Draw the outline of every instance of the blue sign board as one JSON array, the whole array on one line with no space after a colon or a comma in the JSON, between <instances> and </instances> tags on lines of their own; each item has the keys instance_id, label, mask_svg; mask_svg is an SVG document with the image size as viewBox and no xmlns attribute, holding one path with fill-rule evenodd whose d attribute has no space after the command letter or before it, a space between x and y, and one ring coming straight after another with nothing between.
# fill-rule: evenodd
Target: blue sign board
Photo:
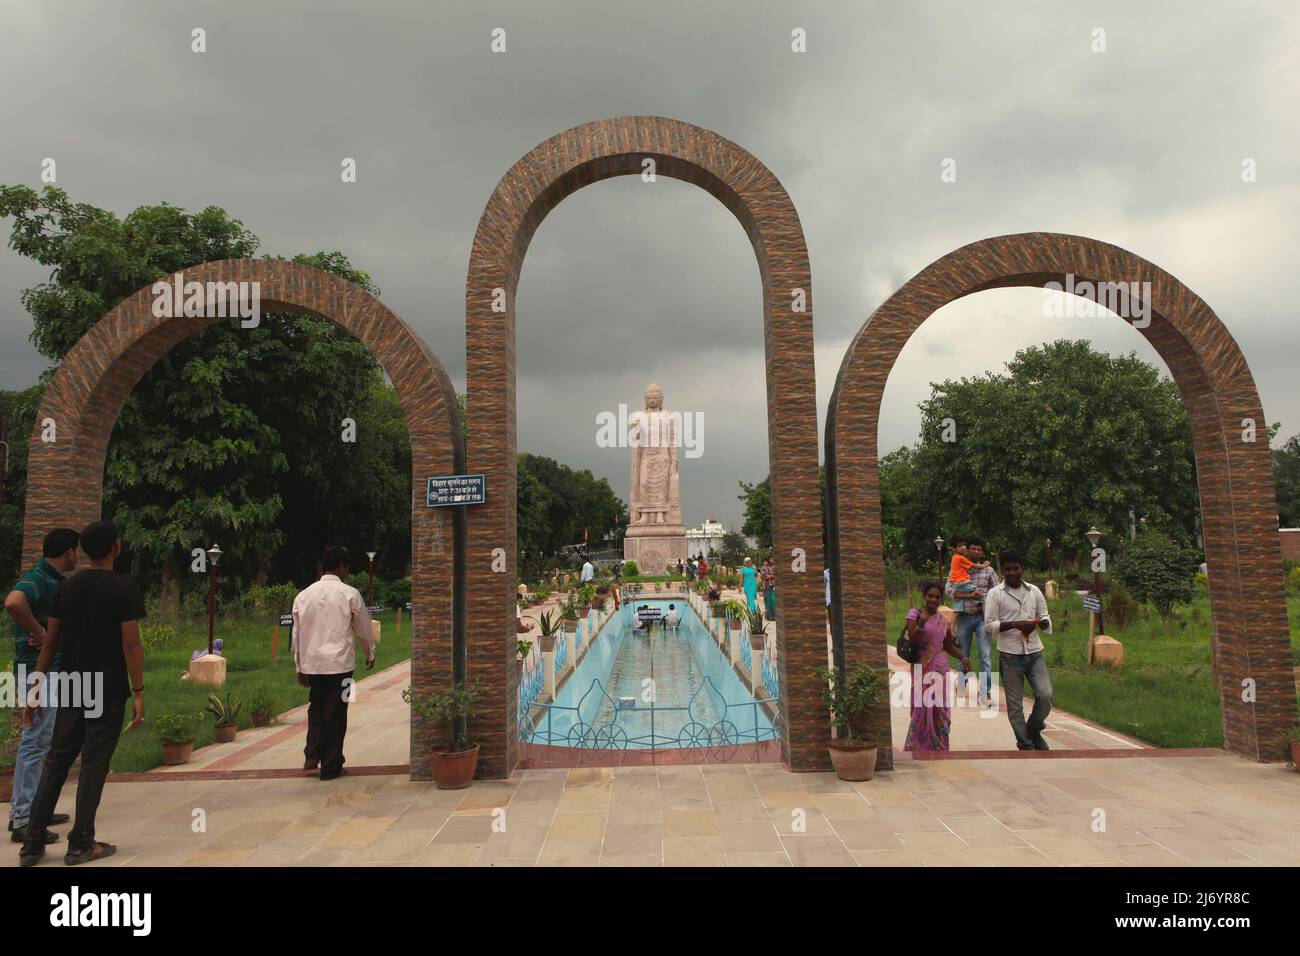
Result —
<instances>
[{"instance_id":1,"label":"blue sign board","mask_svg":"<svg viewBox=\"0 0 1300 956\"><path fill-rule=\"evenodd\" d=\"M431 477L427 479L426 507L437 507L484 504L486 492L484 473L475 475L456 475Z\"/></svg>"},{"instance_id":2,"label":"blue sign board","mask_svg":"<svg viewBox=\"0 0 1300 956\"><path fill-rule=\"evenodd\" d=\"M381 603L380 605L367 606L367 611L372 614L376 614L384 612L384 607Z\"/></svg>"},{"instance_id":3,"label":"blue sign board","mask_svg":"<svg viewBox=\"0 0 1300 956\"><path fill-rule=\"evenodd\" d=\"M293 618L292 613L279 615L279 626L284 627L292 627L293 623Z\"/></svg>"},{"instance_id":4,"label":"blue sign board","mask_svg":"<svg viewBox=\"0 0 1300 956\"><path fill-rule=\"evenodd\" d=\"M1083 595L1083 608L1088 611L1097 612L1101 612L1101 602L1099 597L1094 594Z\"/></svg>"}]
</instances>

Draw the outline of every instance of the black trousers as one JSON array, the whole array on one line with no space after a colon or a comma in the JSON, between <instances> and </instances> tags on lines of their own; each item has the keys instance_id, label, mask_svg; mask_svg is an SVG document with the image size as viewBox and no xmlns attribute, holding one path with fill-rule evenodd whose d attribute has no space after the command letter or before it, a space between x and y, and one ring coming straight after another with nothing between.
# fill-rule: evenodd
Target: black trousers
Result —
<instances>
[{"instance_id":1,"label":"black trousers","mask_svg":"<svg viewBox=\"0 0 1300 956\"><path fill-rule=\"evenodd\" d=\"M51 746L42 766L41 778L30 813L25 851L44 847L46 830L71 767L79 754L82 762L77 786L74 825L68 836L68 852L74 852L90 848L95 840L95 820L112 757L122 732L125 710L125 700L105 702L104 710L98 717L87 717L84 709L64 706L57 709Z\"/></svg>"},{"instance_id":2,"label":"black trousers","mask_svg":"<svg viewBox=\"0 0 1300 956\"><path fill-rule=\"evenodd\" d=\"M343 683L354 675L350 672L331 675L307 675L310 689L309 694L308 729L304 753L308 761L319 760L321 776L335 776L342 768L345 761L343 749L347 726L347 702ZM350 694L352 685L349 683L347 693Z\"/></svg>"}]
</instances>

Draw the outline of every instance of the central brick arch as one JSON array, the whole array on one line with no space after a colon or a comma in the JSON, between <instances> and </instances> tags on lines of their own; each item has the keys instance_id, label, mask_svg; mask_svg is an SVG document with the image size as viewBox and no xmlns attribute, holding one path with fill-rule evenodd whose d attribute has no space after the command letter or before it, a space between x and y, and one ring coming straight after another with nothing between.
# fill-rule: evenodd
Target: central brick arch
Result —
<instances>
[{"instance_id":1,"label":"central brick arch","mask_svg":"<svg viewBox=\"0 0 1300 956\"><path fill-rule=\"evenodd\" d=\"M531 237L550 210L576 190L606 178L643 173L645 160L653 160L655 173L695 184L721 201L739 220L753 246L761 276L775 553L787 570L796 547L806 554L806 573L781 573L777 610L784 760L793 770L820 769L827 765L828 720L811 667L825 664L825 628L820 575L822 555L810 267L799 218L789 197L773 173L741 147L706 129L663 117L621 117L584 124L556 135L530 151L505 174L486 205L473 242L466 288L466 329L470 471L487 475L487 502L468 513L467 600L470 675L486 692L472 731L482 745L480 772L491 777L507 775L517 762L517 678L515 662L516 492L516 287ZM504 573L491 570L496 548L507 555ZM795 290L802 290L804 310L793 311Z\"/></svg>"},{"instance_id":2,"label":"central brick arch","mask_svg":"<svg viewBox=\"0 0 1300 956\"><path fill-rule=\"evenodd\" d=\"M877 443L880 403L889 373L911 334L935 311L958 298L992 288L1064 283L1068 273L1078 281L1151 283L1151 324L1139 329L1169 367L1189 414L1197 469L1210 591L1214 659L1217 669L1226 749L1257 760L1281 759L1280 735L1297 720L1296 685L1291 665L1287 610L1278 597L1282 576L1274 482L1263 413L1250 370L1236 342L1214 312L1179 280L1131 252L1090 238L1048 233L1026 233L976 241L937 260L906 283L868 318L846 351L830 401L825 429L830 560L833 593L832 630L846 663L886 668L885 601ZM1253 420L1261 436L1258 442L1243 442L1243 420ZM855 582L851 600L845 601L845 582ZM1253 684L1255 700L1243 700L1243 691ZM892 755L881 749L886 767ZM888 704L880 713L888 721Z\"/></svg>"},{"instance_id":3,"label":"central brick arch","mask_svg":"<svg viewBox=\"0 0 1300 956\"><path fill-rule=\"evenodd\" d=\"M412 684L418 692L446 688L451 682L453 633L463 633L463 615L453 597L464 547L463 520L440 509L426 509L423 482L427 475L459 473L464 463L464 444L455 392L438 358L407 324L366 290L329 273L288 261L267 259L211 261L179 272L180 282L257 282L262 312L302 312L331 320L355 335L377 359L394 384L410 433L412 456L411 530L412 540ZM101 517L102 480L110 435L124 401L145 372L180 341L226 318L154 316L151 285L127 297L84 335L68 353L44 391L30 446L23 552L27 564L40 557L43 535L53 526L81 527ZM412 777L429 777L428 757L435 736L412 723L411 741ZM46 421L53 422L55 441L42 441ZM337 432L321 440L337 440Z\"/></svg>"}]
</instances>

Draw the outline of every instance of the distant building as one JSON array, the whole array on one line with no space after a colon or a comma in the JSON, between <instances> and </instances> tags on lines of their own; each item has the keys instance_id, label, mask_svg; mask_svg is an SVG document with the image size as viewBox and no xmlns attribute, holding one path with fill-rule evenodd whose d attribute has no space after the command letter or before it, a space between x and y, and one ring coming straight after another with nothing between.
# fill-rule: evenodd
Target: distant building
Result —
<instances>
[{"instance_id":1,"label":"distant building","mask_svg":"<svg viewBox=\"0 0 1300 956\"><path fill-rule=\"evenodd\" d=\"M726 530L711 514L700 527L688 529L686 533L688 554L693 557L703 554L706 560L711 560L716 550L720 547Z\"/></svg>"}]
</instances>

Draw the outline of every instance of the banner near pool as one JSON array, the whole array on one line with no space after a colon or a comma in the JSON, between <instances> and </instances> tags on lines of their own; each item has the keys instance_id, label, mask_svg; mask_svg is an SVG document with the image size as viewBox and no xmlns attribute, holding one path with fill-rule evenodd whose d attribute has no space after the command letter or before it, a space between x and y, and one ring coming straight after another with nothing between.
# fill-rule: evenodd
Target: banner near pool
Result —
<instances>
[{"instance_id":1,"label":"banner near pool","mask_svg":"<svg viewBox=\"0 0 1300 956\"><path fill-rule=\"evenodd\" d=\"M485 474L460 475L429 477L427 481L426 503L427 507L437 507L485 504Z\"/></svg>"}]
</instances>

